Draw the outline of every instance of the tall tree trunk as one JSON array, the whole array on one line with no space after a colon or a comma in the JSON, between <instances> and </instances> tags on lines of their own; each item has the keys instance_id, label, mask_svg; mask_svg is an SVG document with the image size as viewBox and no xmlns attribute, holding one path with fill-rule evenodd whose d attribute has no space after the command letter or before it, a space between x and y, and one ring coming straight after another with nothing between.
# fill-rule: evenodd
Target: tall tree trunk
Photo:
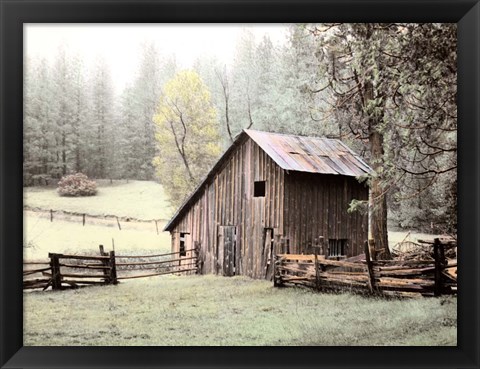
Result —
<instances>
[{"instance_id":1,"label":"tall tree trunk","mask_svg":"<svg viewBox=\"0 0 480 369\"><path fill-rule=\"evenodd\" d=\"M391 258L390 251L388 245L387 212L387 196L381 186L382 178L383 157L384 153L383 146L383 134L382 134L374 130L370 134L369 141L372 160L372 166L376 173L376 176L372 178L370 192L370 213L369 236L375 240L375 248L378 253L386 258Z\"/></svg>"},{"instance_id":2,"label":"tall tree trunk","mask_svg":"<svg viewBox=\"0 0 480 369\"><path fill-rule=\"evenodd\" d=\"M373 82L366 82L364 86L364 92L363 96L364 102L364 110L368 116L369 141L371 157L371 166L375 172L375 176L371 180L369 208L369 236L375 241L375 249L380 257L390 259L391 256L388 244L387 213L387 197L386 193L381 186L384 174L383 170L384 164L384 138L382 133L378 131L377 127L379 127L383 120L383 109L380 109L372 103L375 97Z\"/></svg>"},{"instance_id":3,"label":"tall tree trunk","mask_svg":"<svg viewBox=\"0 0 480 369\"><path fill-rule=\"evenodd\" d=\"M65 149L66 143L66 136L64 132L62 134L62 172L63 176L65 176L67 172L66 153L66 147Z\"/></svg>"}]
</instances>

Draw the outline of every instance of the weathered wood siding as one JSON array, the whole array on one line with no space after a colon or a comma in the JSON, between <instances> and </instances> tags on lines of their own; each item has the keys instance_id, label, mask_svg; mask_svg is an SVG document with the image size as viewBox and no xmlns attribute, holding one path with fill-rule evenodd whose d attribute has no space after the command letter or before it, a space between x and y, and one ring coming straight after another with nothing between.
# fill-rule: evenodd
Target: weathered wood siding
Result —
<instances>
[{"instance_id":1,"label":"weathered wood siding","mask_svg":"<svg viewBox=\"0 0 480 369\"><path fill-rule=\"evenodd\" d=\"M347 239L346 256L354 256L363 252L363 243L367 238L368 216L357 211L352 213L346 212L352 199L368 200L368 188L358 182L355 177L301 173L285 174L284 237L289 241L290 253L298 254L305 253L312 253L311 246L322 246L321 236L324 240L323 244L325 254L329 239Z\"/></svg>"},{"instance_id":2,"label":"weathered wood siding","mask_svg":"<svg viewBox=\"0 0 480 369\"><path fill-rule=\"evenodd\" d=\"M283 181L284 171L270 159L260 147L251 140L247 139L233 151L211 181L207 182L197 200L191 205L187 212L176 225L172 232L172 250L178 250L179 233L189 233L192 246L199 245L203 273L231 274L231 265L226 265L225 261L231 259L233 255L226 255L223 248L225 227L234 226L236 235L234 256L235 274L247 275L258 278L263 276L265 272L265 258L267 254L263 251L265 227L273 229L274 235L280 235L283 231L282 225L283 211ZM254 181L266 181L265 197L254 197Z\"/></svg>"},{"instance_id":3,"label":"weathered wood siding","mask_svg":"<svg viewBox=\"0 0 480 369\"><path fill-rule=\"evenodd\" d=\"M309 246L317 244L319 237L341 239L348 239L348 255L355 255L362 252L362 243L367 235L367 216L347 213L348 204L352 198L361 200L368 198L368 190L351 177L316 174L288 173L281 169L252 139L248 138L233 150L211 179L207 181L185 213L172 229L172 251L179 251L179 233L188 233L188 245L192 247L199 246L201 272L225 275L232 275L234 266L234 274L250 276L256 278L264 278L271 272L268 268L268 260L271 256L271 244L269 238L274 240L274 246L278 252L280 246L290 245L290 252L297 253L307 252ZM265 197L254 197L254 181L266 181ZM233 247L229 238L234 237Z\"/></svg>"}]
</instances>

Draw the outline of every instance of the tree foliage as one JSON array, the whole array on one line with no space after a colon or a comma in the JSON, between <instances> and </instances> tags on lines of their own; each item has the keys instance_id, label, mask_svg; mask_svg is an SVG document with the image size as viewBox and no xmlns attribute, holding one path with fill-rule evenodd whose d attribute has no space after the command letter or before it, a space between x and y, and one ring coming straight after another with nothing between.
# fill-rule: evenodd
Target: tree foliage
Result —
<instances>
[{"instance_id":1,"label":"tree foliage","mask_svg":"<svg viewBox=\"0 0 480 369\"><path fill-rule=\"evenodd\" d=\"M197 73L189 70L179 72L169 81L165 84L154 120L157 126L156 136L159 154L154 161L159 180L164 186L173 204L179 205L183 200L199 182L212 166L220 154L220 139L216 113L211 101L210 93Z\"/></svg>"},{"instance_id":2,"label":"tree foliage","mask_svg":"<svg viewBox=\"0 0 480 369\"><path fill-rule=\"evenodd\" d=\"M387 244L387 197L389 193L398 204L408 204L407 199L429 198L421 207L433 214L438 207L445 203L445 198L433 197L439 186L450 192L456 185L456 25L447 24L325 24L306 26L317 45L315 52L322 64L319 72L327 76L323 90L329 90L328 109L321 112L326 116L332 112L342 112L340 125L348 127L348 133L355 141L364 143L367 155L375 172L371 179L374 237L383 249ZM450 213L446 222L453 224L455 215ZM453 196L447 196L448 201L453 201Z\"/></svg>"}]
</instances>

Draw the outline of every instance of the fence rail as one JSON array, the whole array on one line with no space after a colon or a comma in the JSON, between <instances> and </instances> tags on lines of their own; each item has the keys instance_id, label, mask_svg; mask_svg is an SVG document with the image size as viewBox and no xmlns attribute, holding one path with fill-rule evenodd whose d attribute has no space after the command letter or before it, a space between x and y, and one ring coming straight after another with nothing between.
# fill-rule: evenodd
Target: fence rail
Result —
<instances>
[{"instance_id":1,"label":"fence rail","mask_svg":"<svg viewBox=\"0 0 480 369\"><path fill-rule=\"evenodd\" d=\"M198 269L198 249L193 249L163 254L147 255L125 255L117 256L113 250L106 254L102 245L99 245L100 255L80 255L49 253L49 261L24 261L23 282L23 289L41 289L45 290L50 287L54 290L69 288L75 288L86 285L100 285L117 284L119 280L156 276L169 274L190 273L196 273ZM155 274L151 272L135 274L136 271L144 271L147 270L155 270ZM122 263L117 263L115 259L122 259ZM138 261L129 262L130 259ZM183 256L185 254L190 256Z\"/></svg>"},{"instance_id":2,"label":"fence rail","mask_svg":"<svg viewBox=\"0 0 480 369\"><path fill-rule=\"evenodd\" d=\"M356 262L329 260L323 255L306 255L280 254L276 256L274 275L274 286L300 285L320 290L352 290L357 292L396 296L439 296L445 294L456 294L457 288L456 275L447 271L452 268L456 268L457 263L445 259L444 245L436 238L432 245L433 247L434 260L371 260L367 241L365 245L365 260L360 260Z\"/></svg>"}]
</instances>

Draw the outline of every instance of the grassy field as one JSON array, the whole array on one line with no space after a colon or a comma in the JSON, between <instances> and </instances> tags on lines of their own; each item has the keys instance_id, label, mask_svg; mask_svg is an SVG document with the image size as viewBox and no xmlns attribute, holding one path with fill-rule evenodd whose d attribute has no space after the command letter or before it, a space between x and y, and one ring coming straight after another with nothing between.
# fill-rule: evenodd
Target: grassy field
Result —
<instances>
[{"instance_id":1,"label":"grassy field","mask_svg":"<svg viewBox=\"0 0 480 369\"><path fill-rule=\"evenodd\" d=\"M295 288L274 288L271 282L240 277L191 276L187 277L170 276L127 281L117 286L95 287L63 291L32 292L24 294L24 346L45 345L158 345L162 346L179 345L347 345L456 345L456 298L399 300L386 300L362 297L349 294L322 294Z\"/></svg>"},{"instance_id":2,"label":"grassy field","mask_svg":"<svg viewBox=\"0 0 480 369\"><path fill-rule=\"evenodd\" d=\"M162 230L173 211L166 198L162 186L154 182L144 181L115 181L111 184L104 180L98 180L98 195L91 197L60 197L57 193L55 188L37 187L29 187L24 189L24 204L29 208L35 208L36 211L24 210L24 245L28 245L24 250L24 258L29 260L46 258L49 252L69 253L98 252L98 244L103 244L107 250L112 250L112 238L117 254L125 254L144 251L169 252L171 243L169 233ZM104 218L105 214L144 220L165 219L157 222L131 222L121 221L121 230L119 229L115 218ZM57 211L65 211L81 214L87 213L85 227L81 215L67 215L55 212L53 222L50 221L49 209ZM47 211L38 211L39 208Z\"/></svg>"},{"instance_id":3,"label":"grassy field","mask_svg":"<svg viewBox=\"0 0 480 369\"><path fill-rule=\"evenodd\" d=\"M55 219L51 223L48 215L24 210L24 244L30 245L24 249L24 259L29 260L45 259L49 252L67 253L98 252L98 245L102 243L107 251L112 250L112 239L114 240L115 250L117 254L141 253L141 251L168 253L171 249L171 240L168 232L161 232L166 222L158 222L159 234L157 235L155 223L122 222L122 230L118 229L116 221L103 221L93 218L88 218L84 227L80 219L70 220L61 220Z\"/></svg>"},{"instance_id":4,"label":"grassy field","mask_svg":"<svg viewBox=\"0 0 480 369\"><path fill-rule=\"evenodd\" d=\"M24 188L24 205L33 208L38 208L48 210L57 210L103 216L106 215L113 215L121 217L129 217L146 220L157 219L168 220L174 212L168 202L162 186L160 184L150 181L115 181L111 185L109 181L97 180L98 195L89 197L62 197L58 195L55 188L48 187L30 187Z\"/></svg>"}]
</instances>

